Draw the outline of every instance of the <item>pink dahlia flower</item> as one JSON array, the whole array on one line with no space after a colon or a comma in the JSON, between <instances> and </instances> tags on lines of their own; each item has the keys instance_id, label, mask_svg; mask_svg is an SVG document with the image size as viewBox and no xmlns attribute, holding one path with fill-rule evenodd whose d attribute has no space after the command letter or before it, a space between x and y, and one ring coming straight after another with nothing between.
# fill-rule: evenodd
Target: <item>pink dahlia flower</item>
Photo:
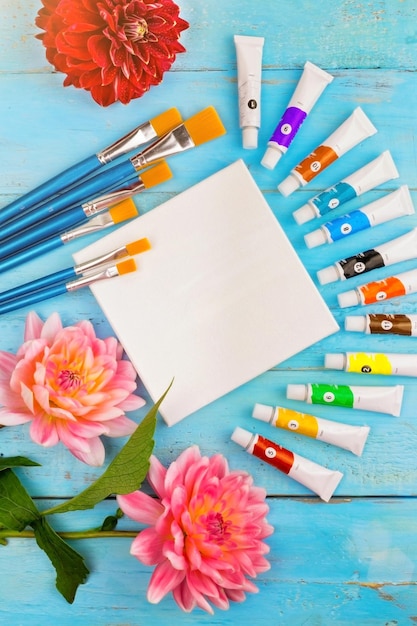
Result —
<instances>
[{"instance_id":1,"label":"pink dahlia flower","mask_svg":"<svg viewBox=\"0 0 417 626\"><path fill-rule=\"evenodd\" d=\"M27 316L23 343L16 355L0 350L0 416L0 424L6 426L16 425L30 422L30 436L35 442L44 446L52 446L61 441L75 457L88 464L98 466L104 463L105 451L99 435L114 437L130 435L138 425L125 416L124 412L140 408L146 401L132 393L136 388L136 373L131 363L122 359L122 347L113 336L103 340L96 337L92 324L85 320L73 326L63 327L59 315L54 313L44 322L33 312Z\"/></svg>"},{"instance_id":2,"label":"pink dahlia flower","mask_svg":"<svg viewBox=\"0 0 417 626\"><path fill-rule=\"evenodd\" d=\"M151 86L161 83L164 72L170 69L178 53L184 52L185 48L179 42L180 33L190 25L179 17L179 7L171 0L42 0L43 8L39 10L35 24L46 32L36 35L45 45L47 59L57 70L66 74L64 86L72 85L89 91L96 102L105 107L118 100L124 104L142 96Z\"/></svg>"},{"instance_id":3,"label":"pink dahlia flower","mask_svg":"<svg viewBox=\"0 0 417 626\"><path fill-rule=\"evenodd\" d=\"M197 606L213 614L212 604L220 609L229 609L229 601L242 602L245 598L245 592L257 592L257 588L246 576L254 577L270 568L269 562L263 556L270 550L262 540L274 531L265 518L269 509L265 501L265 490L253 486L252 478L244 471L229 471L227 462L221 454L210 457L201 456L198 446L193 446L185 450L166 470L155 456L151 457L148 479L159 499L153 498L141 491L116 497L123 512L135 521L148 525L134 540L130 552L146 565L156 565L150 581L147 597L150 602L157 603L170 591L180 608L188 612Z\"/></svg>"}]
</instances>

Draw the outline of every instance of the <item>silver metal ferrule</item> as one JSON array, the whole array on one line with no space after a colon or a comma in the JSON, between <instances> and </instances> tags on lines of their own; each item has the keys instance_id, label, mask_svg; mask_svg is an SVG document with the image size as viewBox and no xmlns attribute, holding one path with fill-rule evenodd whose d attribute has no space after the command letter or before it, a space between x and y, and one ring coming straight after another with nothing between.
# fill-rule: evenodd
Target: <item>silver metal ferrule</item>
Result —
<instances>
[{"instance_id":1,"label":"silver metal ferrule","mask_svg":"<svg viewBox=\"0 0 417 626\"><path fill-rule=\"evenodd\" d=\"M112 191L93 200L82 204L82 208L87 218L89 218L118 203L145 189L144 183L140 180L127 187L125 187Z\"/></svg>"},{"instance_id":2,"label":"silver metal ferrule","mask_svg":"<svg viewBox=\"0 0 417 626\"><path fill-rule=\"evenodd\" d=\"M109 252L94 258L86 262L75 265L73 269L77 275L86 273L101 266L113 263L125 257L129 256L126 246L122 246Z\"/></svg>"},{"instance_id":3,"label":"silver metal ferrule","mask_svg":"<svg viewBox=\"0 0 417 626\"><path fill-rule=\"evenodd\" d=\"M116 264L103 269L95 274L91 274L87 276L83 276L75 280L66 283L66 287L67 291L74 291L82 287L88 286L98 281L114 277L119 275L119 273Z\"/></svg>"},{"instance_id":4,"label":"silver metal ferrule","mask_svg":"<svg viewBox=\"0 0 417 626\"><path fill-rule=\"evenodd\" d=\"M106 164L127 153L138 148L142 145L153 139L157 136L156 132L151 123L149 121L140 125L112 144L96 154L97 157L101 164Z\"/></svg>"},{"instance_id":5,"label":"silver metal ferrule","mask_svg":"<svg viewBox=\"0 0 417 626\"><path fill-rule=\"evenodd\" d=\"M146 148L140 153L131 158L130 161L135 169L139 169L154 162L189 149L194 147L195 145L183 123L171 131Z\"/></svg>"},{"instance_id":6,"label":"silver metal ferrule","mask_svg":"<svg viewBox=\"0 0 417 626\"><path fill-rule=\"evenodd\" d=\"M93 218L89 222L71 230L64 233L60 235L61 241L65 244L73 240L85 235L94 233L111 226L115 224L109 212L106 212Z\"/></svg>"}]
</instances>

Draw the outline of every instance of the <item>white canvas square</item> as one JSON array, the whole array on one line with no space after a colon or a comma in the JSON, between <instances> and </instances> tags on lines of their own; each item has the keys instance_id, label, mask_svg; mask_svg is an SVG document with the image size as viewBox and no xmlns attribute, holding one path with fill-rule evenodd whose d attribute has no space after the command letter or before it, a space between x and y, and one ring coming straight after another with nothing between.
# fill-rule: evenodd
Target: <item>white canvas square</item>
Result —
<instances>
[{"instance_id":1,"label":"white canvas square","mask_svg":"<svg viewBox=\"0 0 417 626\"><path fill-rule=\"evenodd\" d=\"M75 262L81 262L142 237L148 237L152 248L136 258L138 266L137 272L94 284L92 291L151 397L155 402L174 378L173 385L161 406L161 416L171 425L337 330L336 322L242 160L239 160L74 255Z\"/></svg>"}]
</instances>

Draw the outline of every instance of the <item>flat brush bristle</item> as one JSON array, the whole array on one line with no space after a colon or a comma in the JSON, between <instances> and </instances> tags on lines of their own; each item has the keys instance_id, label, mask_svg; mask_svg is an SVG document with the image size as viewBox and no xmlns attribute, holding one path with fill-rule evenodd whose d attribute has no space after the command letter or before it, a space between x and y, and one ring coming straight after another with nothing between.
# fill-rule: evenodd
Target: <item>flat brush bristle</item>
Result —
<instances>
[{"instance_id":1,"label":"flat brush bristle","mask_svg":"<svg viewBox=\"0 0 417 626\"><path fill-rule=\"evenodd\" d=\"M116 224L122 222L137 216L138 214L138 210L131 197L117 204L108 211L115 225Z\"/></svg>"},{"instance_id":2,"label":"flat brush bristle","mask_svg":"<svg viewBox=\"0 0 417 626\"><path fill-rule=\"evenodd\" d=\"M155 131L157 136L161 136L167 133L180 124L181 124L182 120L181 114L179 112L176 108L171 108L163 113L151 119L150 122Z\"/></svg>"},{"instance_id":3,"label":"flat brush bristle","mask_svg":"<svg viewBox=\"0 0 417 626\"><path fill-rule=\"evenodd\" d=\"M128 259L117 264L116 267L119 275L130 273L136 270L136 264L134 260L135 259Z\"/></svg>"},{"instance_id":4,"label":"flat brush bristle","mask_svg":"<svg viewBox=\"0 0 417 626\"><path fill-rule=\"evenodd\" d=\"M142 173L141 174L140 178L145 187L146 188L150 188L168 180L173 176L171 170L168 165L165 161L161 161L160 163Z\"/></svg>"},{"instance_id":5,"label":"flat brush bristle","mask_svg":"<svg viewBox=\"0 0 417 626\"><path fill-rule=\"evenodd\" d=\"M196 147L197 146L216 138L226 133L226 130L217 112L213 106L209 106L184 122L184 124Z\"/></svg>"},{"instance_id":6,"label":"flat brush bristle","mask_svg":"<svg viewBox=\"0 0 417 626\"><path fill-rule=\"evenodd\" d=\"M148 250L151 248L151 244L147 238L143 238L136 241L130 243L126 245L126 249L129 255L132 256L139 254Z\"/></svg>"}]
</instances>

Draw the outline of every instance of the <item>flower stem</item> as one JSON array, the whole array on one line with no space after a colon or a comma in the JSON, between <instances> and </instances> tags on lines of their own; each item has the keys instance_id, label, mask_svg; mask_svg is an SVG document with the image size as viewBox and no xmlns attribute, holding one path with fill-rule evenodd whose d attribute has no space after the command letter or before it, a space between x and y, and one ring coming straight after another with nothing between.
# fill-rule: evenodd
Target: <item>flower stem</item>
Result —
<instances>
[{"instance_id":1,"label":"flower stem","mask_svg":"<svg viewBox=\"0 0 417 626\"><path fill-rule=\"evenodd\" d=\"M133 538L137 536L138 531L103 531L96 529L97 530L57 532L57 534L64 539L80 539L103 538ZM0 530L0 544L5 544L5 540L11 538L35 538L34 532L30 530L19 531L9 530Z\"/></svg>"}]
</instances>

